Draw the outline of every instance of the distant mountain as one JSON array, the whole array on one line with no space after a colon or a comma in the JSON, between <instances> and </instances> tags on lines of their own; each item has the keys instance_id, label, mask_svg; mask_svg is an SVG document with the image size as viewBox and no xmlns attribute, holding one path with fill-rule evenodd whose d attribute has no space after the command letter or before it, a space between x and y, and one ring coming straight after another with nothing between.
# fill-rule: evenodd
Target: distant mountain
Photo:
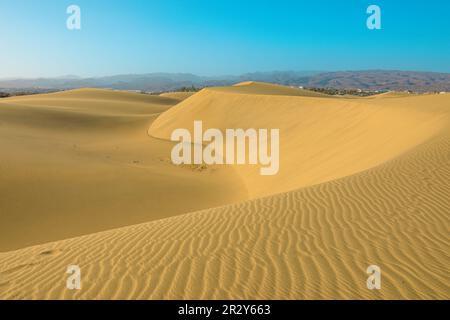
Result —
<instances>
[{"instance_id":1,"label":"distant mountain","mask_svg":"<svg viewBox=\"0 0 450 320\"><path fill-rule=\"evenodd\" d=\"M239 76L239 81L252 81L267 82L279 84L284 85L303 85L307 84L310 79L324 72L316 71L274 71L272 72L263 72L249 73Z\"/></svg>"},{"instance_id":2,"label":"distant mountain","mask_svg":"<svg viewBox=\"0 0 450 320\"><path fill-rule=\"evenodd\" d=\"M420 92L433 91L450 91L450 73L444 73L422 72L400 71L394 71L375 70L371 71L354 71L338 72L322 73L312 77L307 81L307 86L312 87L329 87L341 89L354 89L377 90L394 90L399 91L404 90L408 90Z\"/></svg>"},{"instance_id":3,"label":"distant mountain","mask_svg":"<svg viewBox=\"0 0 450 320\"><path fill-rule=\"evenodd\" d=\"M450 73L419 72L407 71L377 70L369 70L367 71L318 72L283 72L261 73L254 73L241 76L242 80L262 81L276 83L291 86L299 86L319 88L352 89L359 89L375 91L393 90L398 91L410 90L418 92L441 91L450 91Z\"/></svg>"},{"instance_id":4,"label":"distant mountain","mask_svg":"<svg viewBox=\"0 0 450 320\"><path fill-rule=\"evenodd\" d=\"M10 79L0 80L0 89L70 89L86 87L101 88L106 88L122 90L138 90L150 92L154 92L175 90L181 87L186 87L195 86L199 87L210 86L227 85L231 84L239 78L235 77L221 77L217 78L211 77L204 77L188 74L153 73L151 74L142 74L118 75L94 78L80 78L72 76L68 77L25 79Z\"/></svg>"},{"instance_id":5,"label":"distant mountain","mask_svg":"<svg viewBox=\"0 0 450 320\"><path fill-rule=\"evenodd\" d=\"M55 78L19 79L0 79L0 91L40 89L50 90L71 89L84 87L107 88L122 90L139 90L149 92L156 92L176 90L182 87L190 87L225 86L244 81L258 81L274 83L291 86L298 86L324 88L376 90L409 90L421 92L428 91L450 91L450 73L375 70L363 71L326 72L314 71L282 71L249 73L237 76L227 76L207 77L184 73L160 73L140 74L118 75L94 78L82 78L71 75Z\"/></svg>"}]
</instances>

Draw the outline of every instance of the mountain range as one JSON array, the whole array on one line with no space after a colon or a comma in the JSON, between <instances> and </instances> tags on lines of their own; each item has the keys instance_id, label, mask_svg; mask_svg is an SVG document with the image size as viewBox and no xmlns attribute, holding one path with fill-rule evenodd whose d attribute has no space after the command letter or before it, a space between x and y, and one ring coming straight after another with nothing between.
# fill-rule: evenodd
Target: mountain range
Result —
<instances>
[{"instance_id":1,"label":"mountain range","mask_svg":"<svg viewBox=\"0 0 450 320\"><path fill-rule=\"evenodd\" d=\"M400 91L409 90L418 92L439 91L450 91L450 73L383 70L367 70L365 71L344 71L332 72L310 71L281 71L248 73L236 76L231 75L225 76L202 76L186 73L157 73L118 75L100 77L84 78L71 75L53 78L15 79L0 79L0 91L29 90L61 90L90 87L95 88L105 88L121 90L135 90L149 92L158 92L178 90L183 87L198 87L225 86L244 81L258 81L274 83L283 85L322 88L375 90L391 90Z\"/></svg>"}]
</instances>

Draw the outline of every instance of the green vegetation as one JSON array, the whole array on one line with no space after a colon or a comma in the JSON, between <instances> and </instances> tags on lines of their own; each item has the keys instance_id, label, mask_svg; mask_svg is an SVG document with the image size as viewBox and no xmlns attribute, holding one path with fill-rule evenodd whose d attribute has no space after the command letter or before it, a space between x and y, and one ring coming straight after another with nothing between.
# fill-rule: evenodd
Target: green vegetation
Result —
<instances>
[{"instance_id":1,"label":"green vegetation","mask_svg":"<svg viewBox=\"0 0 450 320\"><path fill-rule=\"evenodd\" d=\"M357 96L363 97L370 96L382 93L387 91L379 91L355 89L343 89L329 88L325 88L307 87L309 88L304 88L311 91L312 91L321 93L329 95L340 96L346 95Z\"/></svg>"},{"instance_id":2,"label":"green vegetation","mask_svg":"<svg viewBox=\"0 0 450 320\"><path fill-rule=\"evenodd\" d=\"M176 90L173 91L177 92L199 92L202 88L195 87L193 84L191 87L188 87L184 86Z\"/></svg>"}]
</instances>

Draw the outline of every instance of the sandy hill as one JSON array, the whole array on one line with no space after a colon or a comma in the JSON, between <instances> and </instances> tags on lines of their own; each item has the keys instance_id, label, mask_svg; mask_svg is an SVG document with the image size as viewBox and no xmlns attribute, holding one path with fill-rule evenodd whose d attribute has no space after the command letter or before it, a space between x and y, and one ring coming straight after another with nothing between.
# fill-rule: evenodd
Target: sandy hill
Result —
<instances>
[{"instance_id":1,"label":"sandy hill","mask_svg":"<svg viewBox=\"0 0 450 320\"><path fill-rule=\"evenodd\" d=\"M141 114L160 113L179 102L178 100L167 97L162 97L154 95L139 94L123 91L118 91L99 89L78 89L67 91L47 94L12 97L1 101L31 106L35 105L39 106L56 107L67 109L72 108L81 111L86 111L96 113L107 113L112 114L116 113L137 114Z\"/></svg>"},{"instance_id":2,"label":"sandy hill","mask_svg":"<svg viewBox=\"0 0 450 320\"><path fill-rule=\"evenodd\" d=\"M158 219L186 212L246 199L246 192L229 168L179 168L172 165L170 159L172 143L147 136L147 129L158 114L179 101L168 98L106 90L82 89L60 93L11 98L0 100L0 146L3 150L0 160L1 179L0 184L0 251L8 250Z\"/></svg>"},{"instance_id":3,"label":"sandy hill","mask_svg":"<svg viewBox=\"0 0 450 320\"><path fill-rule=\"evenodd\" d=\"M107 112L107 104L96 113L86 106L96 98L80 98L68 108L63 102L49 106L48 97L33 96L27 103L13 99L0 100L0 147L9 151L1 156L0 204L1 208L0 257L0 298L115 299L327 299L354 298L359 299L450 298L449 264L450 186L450 100L448 95L430 95L349 99L316 97L285 93L293 89L264 84L246 83L236 87L205 89L158 115L153 108L163 107L149 100L147 113L123 110ZM280 128L281 168L279 176L261 177L256 167L240 166L212 168L174 167L168 159L173 144L167 140L174 128L191 128L194 120L203 120L205 127L226 128ZM66 290L66 267L74 263L82 268L82 291ZM374 263L382 268L382 290L368 291L366 268ZM103 120L88 125L81 115ZM36 117L47 123L42 126Z\"/></svg>"},{"instance_id":4,"label":"sandy hill","mask_svg":"<svg viewBox=\"0 0 450 320\"><path fill-rule=\"evenodd\" d=\"M251 83L225 89L206 89L164 113L152 125L148 134L163 139L168 139L175 128L187 128L192 130L194 120L202 120L204 128L218 128L224 130L228 128L280 128L280 173L272 177L262 177L259 172L259 167L237 167L252 197L264 196L320 183L353 174L371 168L397 156L429 139L447 125L447 121L449 100L444 96L436 95L418 97L414 100L367 99L321 98L293 95L284 95L236 94L234 89L250 87L247 91L257 91L267 87L269 92L276 93L280 86L263 85ZM437 108L425 108L424 105L441 106ZM290 93L292 88L285 88Z\"/></svg>"}]
</instances>

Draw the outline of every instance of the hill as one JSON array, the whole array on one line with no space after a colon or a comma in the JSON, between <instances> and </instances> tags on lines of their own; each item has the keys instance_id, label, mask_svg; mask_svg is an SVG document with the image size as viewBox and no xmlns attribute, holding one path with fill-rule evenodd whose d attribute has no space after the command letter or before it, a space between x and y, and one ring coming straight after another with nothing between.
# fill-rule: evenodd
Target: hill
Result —
<instances>
[{"instance_id":1,"label":"hill","mask_svg":"<svg viewBox=\"0 0 450 320\"><path fill-rule=\"evenodd\" d=\"M408 90L420 92L450 91L450 73L442 73L386 70L367 70L363 71L321 72L316 71L308 72L282 71L249 73L241 75L221 76L199 76L191 74L181 74L159 73L131 75L118 75L105 77L85 78L68 77L29 79L0 79L0 90L5 92L41 90L59 90L89 87L106 88L120 90L134 90L150 92L157 92L176 91L183 87L199 87L228 86L234 83L250 81L271 83L288 86L297 86L320 88L377 90L392 90L401 91Z\"/></svg>"}]
</instances>

